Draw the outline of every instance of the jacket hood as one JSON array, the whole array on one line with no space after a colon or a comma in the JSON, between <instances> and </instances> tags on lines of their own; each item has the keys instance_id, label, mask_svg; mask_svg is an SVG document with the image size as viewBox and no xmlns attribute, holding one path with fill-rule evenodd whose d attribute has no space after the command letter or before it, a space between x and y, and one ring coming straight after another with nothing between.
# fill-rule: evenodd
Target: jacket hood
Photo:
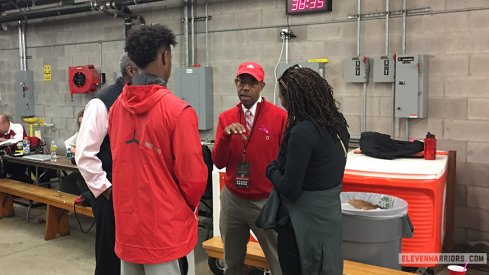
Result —
<instances>
[{"instance_id":1,"label":"jacket hood","mask_svg":"<svg viewBox=\"0 0 489 275\"><path fill-rule=\"evenodd\" d=\"M134 114L142 114L148 111L162 99L169 91L166 87L159 85L154 84L152 85L137 86L133 85L125 85L122 93L119 99L124 109L126 109L129 113Z\"/></svg>"}]
</instances>

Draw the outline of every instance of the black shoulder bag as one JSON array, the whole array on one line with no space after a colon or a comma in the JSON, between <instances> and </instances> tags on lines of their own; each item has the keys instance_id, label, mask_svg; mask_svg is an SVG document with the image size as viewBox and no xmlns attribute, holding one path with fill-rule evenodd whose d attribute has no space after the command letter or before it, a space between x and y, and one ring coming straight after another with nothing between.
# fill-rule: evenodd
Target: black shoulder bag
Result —
<instances>
[{"instance_id":1,"label":"black shoulder bag","mask_svg":"<svg viewBox=\"0 0 489 275\"><path fill-rule=\"evenodd\" d=\"M270 193L268 198L263 207L255 223L258 228L268 229L272 229L276 228L277 224L277 215L279 210L280 204L280 198L278 192L274 188Z\"/></svg>"}]
</instances>

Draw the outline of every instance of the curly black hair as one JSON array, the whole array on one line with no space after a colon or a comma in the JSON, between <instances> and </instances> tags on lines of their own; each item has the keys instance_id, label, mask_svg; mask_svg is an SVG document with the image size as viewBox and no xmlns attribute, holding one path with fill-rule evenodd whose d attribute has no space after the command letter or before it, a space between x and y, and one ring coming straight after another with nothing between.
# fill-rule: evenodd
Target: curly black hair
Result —
<instances>
[{"instance_id":1,"label":"curly black hair","mask_svg":"<svg viewBox=\"0 0 489 275\"><path fill-rule=\"evenodd\" d=\"M139 67L144 69L153 61L155 60L160 49L171 50L169 46L175 46L177 45L175 34L168 27L158 24L150 26L146 25L142 25L139 27L130 31L125 44L125 50L128 54L129 58Z\"/></svg>"},{"instance_id":2,"label":"curly black hair","mask_svg":"<svg viewBox=\"0 0 489 275\"><path fill-rule=\"evenodd\" d=\"M307 120L311 121L318 130L323 129L327 129L335 137L339 130L339 126L342 124L348 125L343 115L337 107L337 103L333 97L333 89L326 80L315 71L311 69L294 65L286 70L278 80L280 89L280 93L286 100L286 108L288 112L288 118L287 129L290 130L293 126L301 121Z\"/></svg>"}]
</instances>

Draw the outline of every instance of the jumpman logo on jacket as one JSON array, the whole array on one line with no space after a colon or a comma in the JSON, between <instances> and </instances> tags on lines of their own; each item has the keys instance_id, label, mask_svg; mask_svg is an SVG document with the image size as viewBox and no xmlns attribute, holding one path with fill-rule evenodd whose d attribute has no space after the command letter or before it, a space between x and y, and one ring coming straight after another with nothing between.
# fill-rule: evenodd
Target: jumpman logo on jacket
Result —
<instances>
[{"instance_id":1,"label":"jumpman logo on jacket","mask_svg":"<svg viewBox=\"0 0 489 275\"><path fill-rule=\"evenodd\" d=\"M133 131L134 134L133 138L126 141L126 144L135 143L139 145L139 142L136 138L136 129L134 129L134 133Z\"/></svg>"}]
</instances>

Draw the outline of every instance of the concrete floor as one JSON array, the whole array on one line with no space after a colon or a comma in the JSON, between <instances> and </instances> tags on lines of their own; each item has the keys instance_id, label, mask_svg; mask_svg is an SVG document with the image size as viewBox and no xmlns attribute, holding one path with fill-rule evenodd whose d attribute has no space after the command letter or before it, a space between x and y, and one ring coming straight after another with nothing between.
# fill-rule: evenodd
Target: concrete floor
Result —
<instances>
[{"instance_id":1,"label":"concrete floor","mask_svg":"<svg viewBox=\"0 0 489 275\"><path fill-rule=\"evenodd\" d=\"M94 228L88 233L82 233L74 215L69 215L71 234L65 237L58 237L53 240L47 241L43 240L44 224L42 220L45 216L45 208L34 208L30 210L29 224L26 220L26 208L21 206L15 206L15 218L0 218L0 275L78 275L93 274L95 266L94 254L95 232ZM207 263L207 256L199 244L195 249L196 267L196 275L212 275ZM80 221L85 231L91 226L92 219L80 216ZM199 232L199 238L204 239L206 234L202 228Z\"/></svg>"},{"instance_id":2,"label":"concrete floor","mask_svg":"<svg viewBox=\"0 0 489 275\"><path fill-rule=\"evenodd\" d=\"M64 237L58 237L54 240L44 241L43 237L44 231L44 221L45 211L42 207L31 209L29 222L26 222L26 208L21 206L15 206L16 217L0 219L0 275L15 275L19 274L28 275L67 275L79 275L93 274L95 264L94 255L95 232L93 228L89 233L82 233L74 215L69 216L71 235ZM205 230L199 229L199 236L200 241L195 250L196 275L213 275L207 264L207 257L200 244L206 234ZM93 220L83 217L79 217L84 230L88 229ZM448 275L447 270L442 270L436 275ZM476 272L469 272L466 274L483 274Z\"/></svg>"}]
</instances>

